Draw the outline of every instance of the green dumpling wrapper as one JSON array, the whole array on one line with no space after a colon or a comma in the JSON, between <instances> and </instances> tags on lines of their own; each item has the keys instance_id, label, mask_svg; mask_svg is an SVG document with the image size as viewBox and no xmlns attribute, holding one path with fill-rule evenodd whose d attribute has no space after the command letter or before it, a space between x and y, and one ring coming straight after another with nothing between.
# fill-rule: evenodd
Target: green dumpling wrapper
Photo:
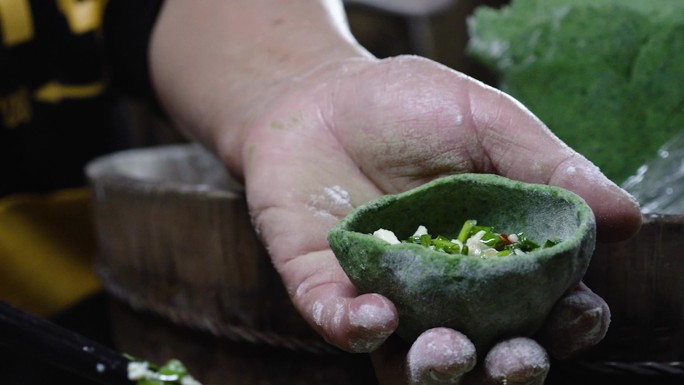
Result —
<instances>
[{"instance_id":1,"label":"green dumpling wrapper","mask_svg":"<svg viewBox=\"0 0 684 385\"><path fill-rule=\"evenodd\" d=\"M381 197L358 208L338 223L329 233L328 239L331 247L346 274L361 293L379 293L393 301L400 315L397 333L406 340L413 341L425 330L436 327L449 327L462 332L471 339L481 354L498 341L510 337L531 335L537 331L558 299L569 289L577 285L585 273L594 249L596 227L593 212L580 196L558 187L524 183L489 174L459 174L438 179L407 192ZM479 224L493 227L500 233L524 233L529 239L542 243L548 239L561 239L560 243L548 248L542 248L520 255L484 258L436 251L417 244L391 244L372 235L378 228L392 230L400 240L410 237L419 225L425 225L431 234L456 238L463 221L475 218Z\"/></svg>"}]
</instances>

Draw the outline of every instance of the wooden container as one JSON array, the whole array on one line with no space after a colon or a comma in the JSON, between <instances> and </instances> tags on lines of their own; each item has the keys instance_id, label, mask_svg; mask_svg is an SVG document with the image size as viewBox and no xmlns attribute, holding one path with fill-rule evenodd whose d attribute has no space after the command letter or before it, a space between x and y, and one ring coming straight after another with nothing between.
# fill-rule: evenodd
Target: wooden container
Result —
<instances>
[{"instance_id":1,"label":"wooden container","mask_svg":"<svg viewBox=\"0 0 684 385\"><path fill-rule=\"evenodd\" d=\"M93 205L99 248L96 267L106 289L115 299L112 314L115 337L122 351L159 362L174 357L183 360L204 383L284 385L350 385L377 384L367 356L344 353L333 348L313 333L293 308L279 278L251 226L241 186L230 178L216 159L196 145L174 145L122 152L94 160L87 169L93 191ZM601 383L618 376L623 382L684 377L684 216L644 215L644 226L634 238L624 242L598 245L584 281L608 302L614 316L606 340L574 362L555 364L547 384L566 384L571 375L585 383Z\"/></svg>"},{"instance_id":2,"label":"wooden container","mask_svg":"<svg viewBox=\"0 0 684 385\"><path fill-rule=\"evenodd\" d=\"M674 376L684 380L684 215L663 215L649 214L643 216L644 223L639 233L631 239L620 243L598 243L589 270L584 280L590 288L605 299L611 308L612 321L606 339L585 355L583 365L596 371L619 373L633 373L637 375Z\"/></svg>"},{"instance_id":3,"label":"wooden container","mask_svg":"<svg viewBox=\"0 0 684 385\"><path fill-rule=\"evenodd\" d=\"M134 355L159 362L175 357L184 361L198 378L206 383L253 384L371 384L375 381L366 356L342 353L326 343L312 331L295 310L268 256L251 226L241 186L231 179L217 159L197 145L183 144L125 151L96 159L86 169L93 192L93 208L99 252L96 261L96 270L106 289L116 300L112 310L114 332L120 349Z\"/></svg>"}]
</instances>

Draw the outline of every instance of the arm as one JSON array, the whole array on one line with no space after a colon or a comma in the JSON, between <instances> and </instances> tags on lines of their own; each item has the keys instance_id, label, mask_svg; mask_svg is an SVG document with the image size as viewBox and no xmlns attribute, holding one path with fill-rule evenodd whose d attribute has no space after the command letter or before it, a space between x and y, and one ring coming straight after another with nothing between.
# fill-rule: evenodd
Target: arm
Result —
<instances>
[{"instance_id":1,"label":"arm","mask_svg":"<svg viewBox=\"0 0 684 385\"><path fill-rule=\"evenodd\" d=\"M273 101L267 100L287 90L291 81L328 63L358 58L367 59L372 57L353 38L349 32L341 3L337 1L292 0L288 1L273 0L269 1L233 0L229 1L204 1L199 4L182 1L167 1L160 14L151 45L150 63L159 98L178 125L222 155L231 171L239 178L243 175L243 145L251 125Z\"/></svg>"},{"instance_id":2,"label":"arm","mask_svg":"<svg viewBox=\"0 0 684 385\"><path fill-rule=\"evenodd\" d=\"M625 238L635 233L641 221L638 206L628 195L604 177L596 167L561 142L525 108L506 95L432 61L413 56L377 60L356 43L347 28L341 3L334 1L233 0L192 2L168 0L163 8L151 42L151 70L159 99L174 122L219 155L233 174L244 179L251 216L297 308L312 327L333 344L348 351L372 352L379 377L391 383L441 383L430 379L435 371L446 382L471 370L476 356L466 337L456 331L439 329L425 333L410 348L390 338L399 321L393 303L376 294L358 295L327 245L326 231L353 208L381 194L400 192L442 175L461 172L488 172L530 182L555 184L573 190L586 199L596 213L601 238ZM491 351L484 364L484 375L498 378L542 380L549 366L543 349L531 340L506 341ZM579 335L555 350L570 354L595 344L603 337L610 313L599 298L582 288L586 301L570 301L574 311L556 314L591 314L590 321L566 333ZM500 358L523 351L517 366ZM554 336L553 328L543 334ZM562 320L551 325L566 325Z\"/></svg>"}]
</instances>

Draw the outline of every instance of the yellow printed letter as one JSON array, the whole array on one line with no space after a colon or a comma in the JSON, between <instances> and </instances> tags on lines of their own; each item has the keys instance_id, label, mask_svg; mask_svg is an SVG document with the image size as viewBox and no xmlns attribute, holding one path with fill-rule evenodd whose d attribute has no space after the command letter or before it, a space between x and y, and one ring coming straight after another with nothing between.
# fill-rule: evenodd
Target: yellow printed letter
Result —
<instances>
[{"instance_id":1,"label":"yellow printed letter","mask_svg":"<svg viewBox=\"0 0 684 385\"><path fill-rule=\"evenodd\" d=\"M0 25L2 32L3 40L3 44L8 47L31 40L34 34L34 30L29 0L0 0Z\"/></svg>"},{"instance_id":2,"label":"yellow printed letter","mask_svg":"<svg viewBox=\"0 0 684 385\"><path fill-rule=\"evenodd\" d=\"M81 34L96 30L100 27L106 3L106 0L58 0L58 7L65 16L72 33L77 34Z\"/></svg>"}]
</instances>

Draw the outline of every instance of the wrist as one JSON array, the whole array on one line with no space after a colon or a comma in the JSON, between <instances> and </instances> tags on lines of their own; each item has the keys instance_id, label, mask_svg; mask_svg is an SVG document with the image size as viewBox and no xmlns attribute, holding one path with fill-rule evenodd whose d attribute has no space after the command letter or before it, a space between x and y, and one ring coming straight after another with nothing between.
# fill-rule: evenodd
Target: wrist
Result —
<instances>
[{"instance_id":1,"label":"wrist","mask_svg":"<svg viewBox=\"0 0 684 385\"><path fill-rule=\"evenodd\" d=\"M301 1L265 0L233 0L229 2L210 2L199 4L168 0L163 7L151 41L150 58L153 84L162 105L179 128L217 153L236 176L240 177L242 172L239 154L245 139L255 122L281 101L283 95L299 85L312 85L301 79L308 79L322 67L334 61L373 57L353 39L347 27L341 4L333 1Z\"/></svg>"}]
</instances>

